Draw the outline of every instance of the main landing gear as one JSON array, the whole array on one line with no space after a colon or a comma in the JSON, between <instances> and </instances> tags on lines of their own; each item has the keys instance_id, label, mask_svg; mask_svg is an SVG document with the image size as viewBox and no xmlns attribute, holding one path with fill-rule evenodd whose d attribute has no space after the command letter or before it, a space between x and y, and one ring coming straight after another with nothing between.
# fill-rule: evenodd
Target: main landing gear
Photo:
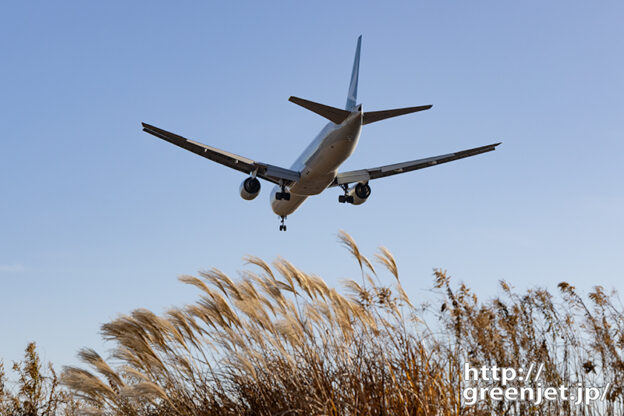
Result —
<instances>
[{"instance_id":1,"label":"main landing gear","mask_svg":"<svg viewBox=\"0 0 624 416\"><path fill-rule=\"evenodd\" d=\"M280 228L279 226L280 231L286 231L287 229L285 223L286 216L281 216L281 221Z\"/></svg>"},{"instance_id":2,"label":"main landing gear","mask_svg":"<svg viewBox=\"0 0 624 416\"><path fill-rule=\"evenodd\" d=\"M342 184L341 187L344 191L344 195L340 195L338 199L339 203L353 203L354 201L354 197L348 195L348 191L349 189L347 184Z\"/></svg>"},{"instance_id":3,"label":"main landing gear","mask_svg":"<svg viewBox=\"0 0 624 416\"><path fill-rule=\"evenodd\" d=\"M290 199L290 193L286 191L286 188L282 181L280 184L281 190L281 192L276 192L276 195L275 193L276 200L284 200L289 201Z\"/></svg>"}]
</instances>

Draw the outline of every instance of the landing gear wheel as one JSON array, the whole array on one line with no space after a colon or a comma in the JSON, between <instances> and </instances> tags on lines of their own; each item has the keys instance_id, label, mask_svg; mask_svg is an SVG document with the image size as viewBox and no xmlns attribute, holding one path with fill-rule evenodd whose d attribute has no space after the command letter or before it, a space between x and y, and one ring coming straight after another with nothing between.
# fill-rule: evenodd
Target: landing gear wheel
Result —
<instances>
[{"instance_id":1,"label":"landing gear wheel","mask_svg":"<svg viewBox=\"0 0 624 416\"><path fill-rule=\"evenodd\" d=\"M339 203L353 203L354 201L354 197L349 195L348 194L348 185L345 184L341 185L341 186L344 191L344 195L340 195L338 199Z\"/></svg>"},{"instance_id":2,"label":"landing gear wheel","mask_svg":"<svg viewBox=\"0 0 624 416\"><path fill-rule=\"evenodd\" d=\"M290 199L290 193L286 191L286 188L282 181L280 181L280 184L281 192L277 192L276 195L276 200L284 200L289 201Z\"/></svg>"},{"instance_id":3,"label":"landing gear wheel","mask_svg":"<svg viewBox=\"0 0 624 416\"><path fill-rule=\"evenodd\" d=\"M279 227L280 231L286 231L287 229L287 228L284 222L285 222L286 217L285 216L281 216L281 223Z\"/></svg>"}]
</instances>

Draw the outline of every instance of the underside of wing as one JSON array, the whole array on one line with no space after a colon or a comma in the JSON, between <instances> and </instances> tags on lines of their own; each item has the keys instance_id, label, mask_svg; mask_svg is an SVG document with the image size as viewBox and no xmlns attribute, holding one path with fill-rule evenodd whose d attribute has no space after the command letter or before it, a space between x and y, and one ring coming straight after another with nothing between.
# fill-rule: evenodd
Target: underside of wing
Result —
<instances>
[{"instance_id":1,"label":"underside of wing","mask_svg":"<svg viewBox=\"0 0 624 416\"><path fill-rule=\"evenodd\" d=\"M277 184L281 181L286 185L298 180L300 176L299 172L260 162L209 146L180 136L145 123L141 123L144 131L168 142L204 157L215 162L247 174L251 174L255 173L258 177Z\"/></svg>"},{"instance_id":2,"label":"underside of wing","mask_svg":"<svg viewBox=\"0 0 624 416\"><path fill-rule=\"evenodd\" d=\"M351 171L338 174L331 186L343 185L358 182L366 182L370 180L398 174L425 168L437 165L495 150L499 143L498 143L437 156L378 167L376 168Z\"/></svg>"}]
</instances>

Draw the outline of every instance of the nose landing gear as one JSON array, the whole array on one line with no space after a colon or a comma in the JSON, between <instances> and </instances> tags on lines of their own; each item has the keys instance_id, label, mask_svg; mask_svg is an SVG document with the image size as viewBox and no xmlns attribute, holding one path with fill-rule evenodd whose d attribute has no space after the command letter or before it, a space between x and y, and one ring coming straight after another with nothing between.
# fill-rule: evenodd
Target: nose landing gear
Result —
<instances>
[{"instance_id":1,"label":"nose landing gear","mask_svg":"<svg viewBox=\"0 0 624 416\"><path fill-rule=\"evenodd\" d=\"M285 222L286 216L280 216L281 220L280 228L279 226L280 231L286 231L287 229Z\"/></svg>"}]
</instances>

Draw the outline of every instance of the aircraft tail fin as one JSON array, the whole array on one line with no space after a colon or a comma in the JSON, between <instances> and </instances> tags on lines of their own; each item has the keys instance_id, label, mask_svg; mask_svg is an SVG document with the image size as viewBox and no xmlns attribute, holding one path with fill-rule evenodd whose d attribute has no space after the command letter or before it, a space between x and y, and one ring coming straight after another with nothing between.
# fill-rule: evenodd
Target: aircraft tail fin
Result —
<instances>
[{"instance_id":1,"label":"aircraft tail fin","mask_svg":"<svg viewBox=\"0 0 624 416\"><path fill-rule=\"evenodd\" d=\"M404 108L387 110L370 112L364 112L362 124L364 125L379 121L390 118L398 116L426 110L430 109L433 105L424 105L426 106L421 106Z\"/></svg>"},{"instance_id":2,"label":"aircraft tail fin","mask_svg":"<svg viewBox=\"0 0 624 416\"><path fill-rule=\"evenodd\" d=\"M357 40L357 44L355 54L349 87L345 109L344 110L292 96L288 100L320 115L336 124L341 124L353 112L362 110L357 104L357 94L359 74L359 69L361 45L362 36L360 35ZM368 112L364 112L362 116L362 124L364 125L394 117L430 109L433 105L426 105L422 106Z\"/></svg>"},{"instance_id":3,"label":"aircraft tail fin","mask_svg":"<svg viewBox=\"0 0 624 416\"><path fill-rule=\"evenodd\" d=\"M288 100L307 109L320 115L336 124L341 124L351 113L348 111L333 107L314 102L297 97L291 96Z\"/></svg>"},{"instance_id":4,"label":"aircraft tail fin","mask_svg":"<svg viewBox=\"0 0 624 416\"><path fill-rule=\"evenodd\" d=\"M359 73L360 52L361 48L361 42L362 36L360 35L357 41L357 45L354 60L346 103L345 110L352 111L356 110L357 102L357 93Z\"/></svg>"}]
</instances>

